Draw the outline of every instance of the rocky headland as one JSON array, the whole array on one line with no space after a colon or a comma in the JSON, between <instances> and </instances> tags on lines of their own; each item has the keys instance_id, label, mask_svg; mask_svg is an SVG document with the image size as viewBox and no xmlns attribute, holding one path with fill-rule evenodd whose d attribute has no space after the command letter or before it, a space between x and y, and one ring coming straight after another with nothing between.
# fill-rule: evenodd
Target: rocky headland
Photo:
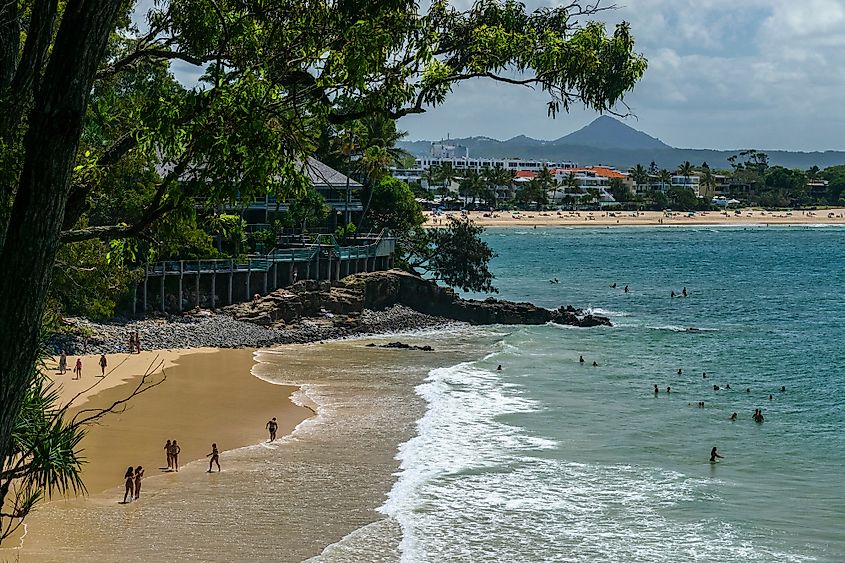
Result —
<instances>
[{"instance_id":1,"label":"rocky headland","mask_svg":"<svg viewBox=\"0 0 845 563\"><path fill-rule=\"evenodd\" d=\"M549 322L580 327L611 326L609 319L588 314L570 306L554 309L490 298L483 300L462 299L452 290L401 270L391 270L350 276L337 282L302 280L285 289L280 289L252 301L220 308L216 313L203 310L136 321L120 320L98 323L83 319L68 319L68 331L52 336L51 348L71 353L112 353L126 350L130 332L138 331L143 349L262 347L277 344L303 343L362 335L401 332L461 323L476 324L537 325Z\"/></svg>"}]
</instances>

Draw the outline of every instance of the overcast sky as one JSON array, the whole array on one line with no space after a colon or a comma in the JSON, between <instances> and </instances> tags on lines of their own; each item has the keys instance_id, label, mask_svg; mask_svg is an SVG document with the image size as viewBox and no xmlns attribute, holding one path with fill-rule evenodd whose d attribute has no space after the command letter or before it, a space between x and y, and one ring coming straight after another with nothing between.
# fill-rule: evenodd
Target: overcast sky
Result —
<instances>
[{"instance_id":1,"label":"overcast sky","mask_svg":"<svg viewBox=\"0 0 845 563\"><path fill-rule=\"evenodd\" d=\"M650 62L643 79L626 99L636 117L626 122L678 148L749 148L803 150L845 150L845 0L618 0L619 8L601 17L609 22L629 21L639 49ZM502 139L522 134L541 139L556 139L590 122L597 114L578 108L553 120L546 115L546 96L513 86L498 85L480 80L458 86L444 104L420 116L403 117L399 126L409 133L408 139L432 139L481 135ZM542 2L527 0L532 9Z\"/></svg>"},{"instance_id":2,"label":"overcast sky","mask_svg":"<svg viewBox=\"0 0 845 563\"><path fill-rule=\"evenodd\" d=\"M625 100L636 117L625 121L675 147L731 149L746 148L804 150L845 150L845 0L617 0L618 9L603 13L601 19L611 24L629 20L640 51L650 60L646 75ZM458 85L444 104L421 115L402 118L399 126L408 132L408 140L482 135L502 139L522 134L541 139L555 139L586 125L598 115L578 107L553 119L547 117L547 96L519 87L479 80ZM177 76L187 82L195 80L199 70L180 63L173 65ZM524 0L530 10L543 5L554 5L555 0ZM467 8L472 0L452 0L453 4ZM142 14L153 0L141 0Z\"/></svg>"}]
</instances>

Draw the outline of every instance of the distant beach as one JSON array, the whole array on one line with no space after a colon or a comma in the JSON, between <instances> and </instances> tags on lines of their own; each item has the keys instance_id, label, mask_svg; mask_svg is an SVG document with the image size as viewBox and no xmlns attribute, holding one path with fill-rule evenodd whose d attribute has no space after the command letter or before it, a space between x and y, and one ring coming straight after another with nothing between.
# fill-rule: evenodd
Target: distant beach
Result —
<instances>
[{"instance_id":1,"label":"distant beach","mask_svg":"<svg viewBox=\"0 0 845 563\"><path fill-rule=\"evenodd\" d=\"M503 211L489 212L473 211L466 215L475 222L484 227L507 226L556 226L579 227L684 225L685 226L708 225L803 225L824 224L845 225L845 208L811 211L768 211L760 209L742 209L740 213L712 211L701 212L619 211L534 211L512 212ZM460 212L449 212L436 217L429 214L427 225L436 227L445 216L460 216Z\"/></svg>"}]
</instances>

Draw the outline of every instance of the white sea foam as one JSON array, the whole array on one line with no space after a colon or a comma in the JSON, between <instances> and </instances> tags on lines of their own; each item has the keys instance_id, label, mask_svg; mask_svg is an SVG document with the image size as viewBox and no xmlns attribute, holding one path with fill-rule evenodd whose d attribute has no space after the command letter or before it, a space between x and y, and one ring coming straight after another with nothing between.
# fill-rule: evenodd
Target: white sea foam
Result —
<instances>
[{"instance_id":1,"label":"white sea foam","mask_svg":"<svg viewBox=\"0 0 845 563\"><path fill-rule=\"evenodd\" d=\"M712 328L691 327L687 327L672 325L666 325L662 326L647 326L646 328L653 330L670 331L674 332L689 333L703 333L718 332L718 329Z\"/></svg>"},{"instance_id":2,"label":"white sea foam","mask_svg":"<svg viewBox=\"0 0 845 563\"><path fill-rule=\"evenodd\" d=\"M592 315L596 315L610 317L612 318L617 317L627 317L631 315L631 313L622 311L615 311L609 310L599 307L590 307L585 310L585 312Z\"/></svg>"},{"instance_id":3,"label":"white sea foam","mask_svg":"<svg viewBox=\"0 0 845 563\"><path fill-rule=\"evenodd\" d=\"M401 524L403 535L400 546L403 561L425 560L424 528L416 513L420 505L425 503L427 492L436 482L497 467L520 452L553 448L557 443L543 438L529 435L521 429L498 421L497 417L507 414L537 411L541 405L520 395L520 386L505 385L495 373L477 368L470 362L432 370L425 383L417 387L417 393L428 402L427 412L417 423L418 434L400 447L397 457L400 461L400 476L380 511L395 518Z\"/></svg>"}]
</instances>

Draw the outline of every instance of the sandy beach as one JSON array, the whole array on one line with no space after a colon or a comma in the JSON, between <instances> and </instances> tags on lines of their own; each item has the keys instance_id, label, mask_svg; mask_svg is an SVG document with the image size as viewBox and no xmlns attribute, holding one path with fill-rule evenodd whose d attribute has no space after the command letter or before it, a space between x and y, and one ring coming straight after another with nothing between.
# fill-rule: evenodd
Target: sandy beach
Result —
<instances>
[{"instance_id":1,"label":"sandy beach","mask_svg":"<svg viewBox=\"0 0 845 563\"><path fill-rule=\"evenodd\" d=\"M97 425L90 427L81 444L85 461L83 479L88 490L88 496L53 501L39 507L29 520L20 555L26 561L56 560L53 554L71 544L84 545L96 531L80 525L69 515L100 506L125 512L137 510L134 505L146 504L163 491L189 479L201 479L207 467L205 460L213 442L217 443L221 452L221 463L225 472L227 452L266 441L265 423L273 416L279 421L278 437L282 437L291 432L296 425L313 414L311 410L293 404L289 398L298 387L272 384L257 378L250 373L254 363L252 350L228 350L199 349L195 350L146 352L134 355L120 354L107 356L112 371L93 389L89 389L97 380L99 356L83 356L83 377L75 382L70 373L60 376L51 371L50 376L62 386L62 400L66 401L83 391L69 412L70 416L82 409L103 407L128 396L151 365L160 367L149 379L164 382L131 400L124 412L108 414ZM122 475L128 465L145 467L141 499L126 508L117 504L123 497ZM163 447L166 439L177 439L181 447L179 472L168 472ZM69 357L68 364L72 367L77 357ZM11 540L3 551L15 545Z\"/></svg>"},{"instance_id":2,"label":"sandy beach","mask_svg":"<svg viewBox=\"0 0 845 563\"><path fill-rule=\"evenodd\" d=\"M29 518L21 549L12 541L0 548L0 559L31 562L196 560L201 561L299 561L314 557L333 561L342 552L348 560L372 560L371 553L391 554L386 560L398 560L399 525L376 510L384 503L398 471L397 446L413 436L415 423L424 413L424 402L413 390L433 367L451 365L473 351L464 335L438 331L418 338L437 347L438 353L366 347L369 340L338 341L321 344L281 346L268 351L232 350L175 353L170 367L164 367L165 383L134 399L124 414L109 416L84 439L88 496L45 503ZM140 500L123 505L122 474L130 463L147 469ZM123 397L135 384L131 375L127 381L88 397L85 409ZM164 440L175 437L182 446L179 473L165 471ZM220 445L223 472L206 473L211 441ZM268 445L264 425L272 415L280 419L279 440ZM298 404L313 406L317 414L290 401L292 392Z\"/></svg>"},{"instance_id":3,"label":"sandy beach","mask_svg":"<svg viewBox=\"0 0 845 563\"><path fill-rule=\"evenodd\" d=\"M655 211L626 212L584 211L573 212L567 211L535 211L513 212L497 211L492 213L475 211L466 214L476 223L485 227L508 226L535 226L592 227L680 225L685 226L708 225L746 226L759 225L811 225L822 224L845 225L845 209L839 208L815 211L768 211L760 209L744 209L738 214L731 211L727 213L714 211L689 213L675 212L667 213ZM459 212L449 212L437 217L429 215L427 225L438 227L445 216L460 216Z\"/></svg>"}]
</instances>

